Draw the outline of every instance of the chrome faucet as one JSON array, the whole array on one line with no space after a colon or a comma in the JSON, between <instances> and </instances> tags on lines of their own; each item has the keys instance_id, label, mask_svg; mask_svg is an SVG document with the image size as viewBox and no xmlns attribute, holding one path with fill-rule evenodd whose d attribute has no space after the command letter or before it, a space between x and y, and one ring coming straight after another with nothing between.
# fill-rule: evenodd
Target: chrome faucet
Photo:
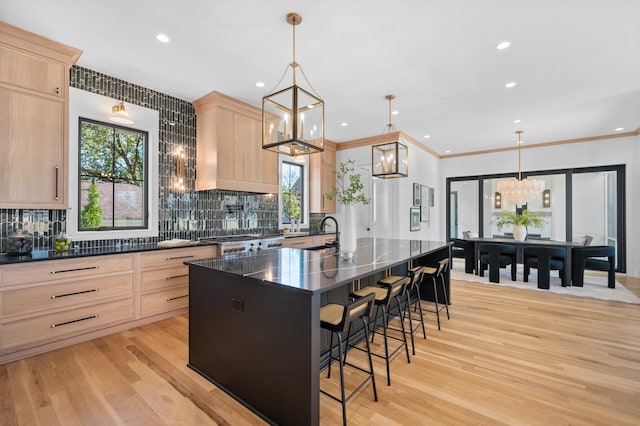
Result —
<instances>
[{"instance_id":1,"label":"chrome faucet","mask_svg":"<svg viewBox=\"0 0 640 426\"><path fill-rule=\"evenodd\" d=\"M331 219L335 224L336 233L336 237L335 242L336 252L338 252L340 247L339 240L339 226L337 220L332 216L325 216L321 222L320 221L320 226L324 231L325 224L327 220Z\"/></svg>"}]
</instances>

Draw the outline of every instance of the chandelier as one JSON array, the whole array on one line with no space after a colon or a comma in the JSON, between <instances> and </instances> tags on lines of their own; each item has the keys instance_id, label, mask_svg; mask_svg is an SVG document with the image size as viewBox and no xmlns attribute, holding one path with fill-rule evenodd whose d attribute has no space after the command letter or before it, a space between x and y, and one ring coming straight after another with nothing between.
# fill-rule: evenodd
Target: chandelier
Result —
<instances>
[{"instance_id":1,"label":"chandelier","mask_svg":"<svg viewBox=\"0 0 640 426\"><path fill-rule=\"evenodd\" d=\"M386 142L372 146L372 176L382 178L396 178L408 176L408 147L400 141L400 134L392 123L391 118L392 113L391 108L391 101L396 97L393 95L386 95L385 98L389 103L389 121L382 134L397 134L396 141Z\"/></svg>"},{"instance_id":2,"label":"chandelier","mask_svg":"<svg viewBox=\"0 0 640 426\"><path fill-rule=\"evenodd\" d=\"M301 16L296 13L288 13L285 20L292 26L293 40L293 60L287 66L280 80L274 89L278 87L290 68L292 69L293 83L290 87L274 92L262 98L262 148L292 156L306 155L324 151L324 101L317 96L296 85L296 70L299 69L307 84L315 93L302 68L296 61L295 52L295 27L302 22Z\"/></svg>"},{"instance_id":3,"label":"chandelier","mask_svg":"<svg viewBox=\"0 0 640 426\"><path fill-rule=\"evenodd\" d=\"M518 136L518 175L517 179L512 179L500 181L497 184L497 191L501 194L501 198L512 202L517 206L522 206L535 197L540 196L544 188L544 181L540 179L522 179L521 172L521 139L522 129L515 132Z\"/></svg>"}]
</instances>

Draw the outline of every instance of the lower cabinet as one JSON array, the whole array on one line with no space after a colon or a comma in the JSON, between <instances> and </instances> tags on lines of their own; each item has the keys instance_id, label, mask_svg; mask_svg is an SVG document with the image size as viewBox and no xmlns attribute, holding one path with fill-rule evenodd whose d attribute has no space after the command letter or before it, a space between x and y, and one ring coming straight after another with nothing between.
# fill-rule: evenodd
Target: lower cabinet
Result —
<instances>
[{"instance_id":1,"label":"lower cabinet","mask_svg":"<svg viewBox=\"0 0 640 426\"><path fill-rule=\"evenodd\" d=\"M107 255L24 263L12 265L0 265L0 364L141 325L184 312L188 309L188 268L182 262L218 256L217 245L157 250L147 252Z\"/></svg>"},{"instance_id":2,"label":"lower cabinet","mask_svg":"<svg viewBox=\"0 0 640 426\"><path fill-rule=\"evenodd\" d=\"M141 296L140 311L140 317L147 317L178 310L185 310L188 306L188 294L189 268L183 262L200 259L215 257L217 253L217 246L207 246L203 247L194 247L175 249L168 251L153 251L140 254L140 292Z\"/></svg>"},{"instance_id":3,"label":"lower cabinet","mask_svg":"<svg viewBox=\"0 0 640 426\"><path fill-rule=\"evenodd\" d=\"M289 237L285 239L283 246L290 248L306 248L322 246L335 240L335 234L323 234L321 235L308 236L294 237Z\"/></svg>"}]
</instances>

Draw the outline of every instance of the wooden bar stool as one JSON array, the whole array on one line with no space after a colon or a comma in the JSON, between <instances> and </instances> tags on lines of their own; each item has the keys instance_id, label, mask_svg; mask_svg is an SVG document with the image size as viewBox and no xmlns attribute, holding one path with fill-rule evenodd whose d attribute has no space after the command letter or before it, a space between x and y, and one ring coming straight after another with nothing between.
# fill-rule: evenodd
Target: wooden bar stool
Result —
<instances>
[{"instance_id":1,"label":"wooden bar stool","mask_svg":"<svg viewBox=\"0 0 640 426\"><path fill-rule=\"evenodd\" d=\"M424 266L424 276L432 278L435 304L435 311L437 318L438 330L441 330L440 318L439 314L442 309L439 305L437 288L438 278L440 278L441 287L445 300L445 307L447 315L447 319L450 319L448 307L448 298L446 290L444 274L447 270L449 263L449 258L438 261L438 268L434 267Z\"/></svg>"},{"instance_id":2,"label":"wooden bar stool","mask_svg":"<svg viewBox=\"0 0 640 426\"><path fill-rule=\"evenodd\" d=\"M346 305L334 304L327 304L320 309L321 328L331 331L330 339L329 362L327 378L331 373L331 364L333 360L339 361L340 377L340 386L341 394L339 398L328 392L320 389L321 392L342 404L343 424L347 425L346 414L346 402L371 379L373 389L374 400L378 402L370 345L368 338L370 314L375 300L375 295L371 292ZM364 328L366 347L366 351L368 355L369 371L346 361L346 352L349 348L349 338L351 323L357 319L361 320ZM344 383L344 365L348 365L367 374L366 378L348 395L346 395ZM333 339L334 333L338 339L338 357L333 356ZM343 350L343 336L346 331L347 339Z\"/></svg>"},{"instance_id":3,"label":"wooden bar stool","mask_svg":"<svg viewBox=\"0 0 640 426\"><path fill-rule=\"evenodd\" d=\"M421 284L424 272L424 267L419 266L409 269L408 274L410 281L405 287L404 294L406 297L406 304L404 314L406 319L408 316L409 324L409 329L411 337L412 349L413 356L415 354L415 348L414 333L421 328L422 328L424 339L427 339L426 331L424 323L423 314L420 297L420 284ZM418 321L414 327L413 325L413 321Z\"/></svg>"},{"instance_id":4,"label":"wooden bar stool","mask_svg":"<svg viewBox=\"0 0 640 426\"><path fill-rule=\"evenodd\" d=\"M375 295L375 300L376 312L374 318L372 330L372 343L376 333L381 334L377 331L378 313L382 307L382 325L383 331L385 352L384 356L373 352L372 355L385 359L386 363L387 379L387 384L391 385L389 363L391 358L404 347L406 354L408 363L411 363L410 358L403 320L400 313L400 329L402 338L388 335L389 322L390 318L389 311L394 299L398 308L398 312L402 313L401 302L402 294L405 285L409 284L409 278L398 276L389 276L377 282L382 287L369 286L352 293L352 297L357 298L363 297L372 291ZM390 354L389 350L388 339L393 339L402 342Z\"/></svg>"}]
</instances>

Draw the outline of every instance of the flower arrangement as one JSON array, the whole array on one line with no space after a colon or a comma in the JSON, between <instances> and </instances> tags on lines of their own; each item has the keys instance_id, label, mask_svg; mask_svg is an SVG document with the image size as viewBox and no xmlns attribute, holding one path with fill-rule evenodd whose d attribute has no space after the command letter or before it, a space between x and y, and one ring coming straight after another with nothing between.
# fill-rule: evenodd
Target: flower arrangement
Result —
<instances>
[{"instance_id":1,"label":"flower arrangement","mask_svg":"<svg viewBox=\"0 0 640 426\"><path fill-rule=\"evenodd\" d=\"M349 161L340 163L339 168L334 173L336 176L336 185L331 188L330 192L325 194L325 197L330 200L336 199L337 202L346 206L352 204L361 203L365 205L369 204L370 200L364 193L364 186L361 175L355 172L355 160L347 160Z\"/></svg>"},{"instance_id":2,"label":"flower arrangement","mask_svg":"<svg viewBox=\"0 0 640 426\"><path fill-rule=\"evenodd\" d=\"M522 226L534 228L543 228L545 221L539 217L538 217L536 213L530 212L529 210L525 210L519 215L513 212L504 212L502 216L495 221L496 225L500 231L503 227L512 225L515 226Z\"/></svg>"}]
</instances>

